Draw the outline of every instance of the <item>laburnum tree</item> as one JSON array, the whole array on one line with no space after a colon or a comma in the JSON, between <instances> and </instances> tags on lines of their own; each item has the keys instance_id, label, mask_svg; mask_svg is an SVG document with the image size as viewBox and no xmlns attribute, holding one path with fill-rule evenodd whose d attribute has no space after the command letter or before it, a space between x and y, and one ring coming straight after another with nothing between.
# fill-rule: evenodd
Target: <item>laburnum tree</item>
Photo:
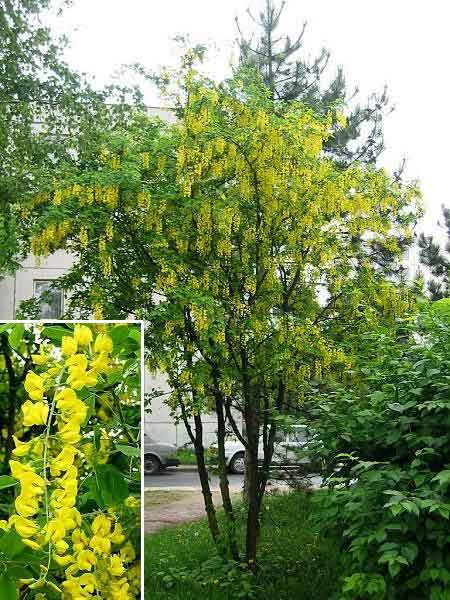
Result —
<instances>
[{"instance_id":1,"label":"laburnum tree","mask_svg":"<svg viewBox=\"0 0 450 600\"><path fill-rule=\"evenodd\" d=\"M114 86L98 91L84 78L67 65L63 55L68 40L54 36L48 23L55 3L50 0L6 0L0 3L0 250L0 276L14 271L20 264L28 247L21 244L20 225L20 198L39 186L41 180L51 176L61 163L76 159L82 143L95 141L95 132L123 121L129 111L127 103L117 101L137 102L140 98L131 94L132 90L125 87Z\"/></svg>"},{"instance_id":2,"label":"laburnum tree","mask_svg":"<svg viewBox=\"0 0 450 600\"><path fill-rule=\"evenodd\" d=\"M442 211L444 220L443 227L446 233L447 241L443 248L432 236L428 236L422 232L419 238L420 262L429 269L431 276L427 282L428 291L430 292L431 299L435 301L450 296L450 209L443 206Z\"/></svg>"},{"instance_id":3,"label":"laburnum tree","mask_svg":"<svg viewBox=\"0 0 450 600\"><path fill-rule=\"evenodd\" d=\"M167 403L185 424L195 449L210 530L220 550L224 539L233 558L239 559L242 550L235 534L233 503L229 493L224 448L226 429L231 429L248 451L248 493L245 556L251 570L256 568L259 517L269 472L275 437L287 404L298 401L305 381L331 371L343 377L351 362L351 352L340 343L339 335L329 334L331 323L370 323L384 308L401 313L404 293L384 280L369 259L376 241L396 251L416 216L418 192L414 185L404 186L383 171L357 162L344 170L322 151L333 127L331 115L320 116L303 104L295 101L279 116L263 82L247 72L219 85L202 78L187 61L179 92L179 121L172 125L140 115L126 131L106 135L98 150L84 156L77 171L69 168L59 181L30 199L24 227L32 231L32 252L42 255L66 247L78 260L61 284L71 290L72 308L108 317L135 315L148 321L146 344L149 367L166 373L172 391ZM217 519L206 470L203 428L204 414L212 411L217 415L218 461L225 520L224 532ZM262 465L258 460L258 446L263 449Z\"/></svg>"}]
</instances>

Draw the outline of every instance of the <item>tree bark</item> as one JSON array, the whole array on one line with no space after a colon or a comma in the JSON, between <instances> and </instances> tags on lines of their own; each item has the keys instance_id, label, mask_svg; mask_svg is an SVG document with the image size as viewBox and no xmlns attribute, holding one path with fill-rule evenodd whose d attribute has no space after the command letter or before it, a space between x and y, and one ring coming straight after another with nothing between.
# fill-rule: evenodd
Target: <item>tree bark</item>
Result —
<instances>
[{"instance_id":1,"label":"tree bark","mask_svg":"<svg viewBox=\"0 0 450 600\"><path fill-rule=\"evenodd\" d=\"M249 447L246 456L248 457L247 472L247 489L248 499L247 508L246 551L247 561L251 570L256 570L257 547L259 527L259 512L258 457L259 428L258 417L255 407L249 407L247 414L247 436Z\"/></svg>"},{"instance_id":2,"label":"tree bark","mask_svg":"<svg viewBox=\"0 0 450 600\"><path fill-rule=\"evenodd\" d=\"M215 391L216 409L218 427L217 431L218 451L218 458L219 478L222 501L226 519L228 539L230 552L234 560L239 561L239 552L236 535L236 529L235 520L229 488L229 483L227 475L227 471L225 451L225 440L226 432L224 410L224 401L222 395L218 389Z\"/></svg>"},{"instance_id":3,"label":"tree bark","mask_svg":"<svg viewBox=\"0 0 450 600\"><path fill-rule=\"evenodd\" d=\"M5 449L4 464L6 468L8 465L14 445L13 437L16 414L17 393L18 385L18 380L15 374L14 368L11 357L7 336L2 334L1 339L1 348L5 359L5 363L8 375L8 403L6 423L7 435L5 443Z\"/></svg>"},{"instance_id":4,"label":"tree bark","mask_svg":"<svg viewBox=\"0 0 450 600\"><path fill-rule=\"evenodd\" d=\"M212 496L207 468L205 461L205 450L203 444L203 426L200 415L194 415L195 433L195 440L194 445L198 470L207 518L210 531L213 539L220 553L219 541L220 535L220 530L218 525L216 512Z\"/></svg>"},{"instance_id":5,"label":"tree bark","mask_svg":"<svg viewBox=\"0 0 450 600\"><path fill-rule=\"evenodd\" d=\"M204 500L205 511L207 516L208 526L215 545L220 553L220 548L218 543L220 538L220 530L218 525L216 512L212 496L206 463L205 462L205 452L203 444L203 424L200 415L194 415L194 432L189 422L184 403L180 401L182 417L187 432L194 446L195 453L202 493Z\"/></svg>"}]
</instances>

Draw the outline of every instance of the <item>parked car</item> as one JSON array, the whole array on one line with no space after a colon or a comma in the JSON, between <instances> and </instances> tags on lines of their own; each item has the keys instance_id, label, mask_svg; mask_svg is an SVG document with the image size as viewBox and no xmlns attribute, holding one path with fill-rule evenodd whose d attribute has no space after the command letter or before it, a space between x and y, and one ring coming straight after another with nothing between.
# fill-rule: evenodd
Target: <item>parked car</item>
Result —
<instances>
[{"instance_id":1,"label":"parked car","mask_svg":"<svg viewBox=\"0 0 450 600\"><path fill-rule=\"evenodd\" d=\"M144 475L153 475L168 467L177 466L180 464L180 460L176 456L177 449L175 445L157 441L145 434L144 437Z\"/></svg>"},{"instance_id":2,"label":"parked car","mask_svg":"<svg viewBox=\"0 0 450 600\"><path fill-rule=\"evenodd\" d=\"M294 425L290 431L281 431L277 434L274 445L274 453L271 465L286 466L291 466L308 463L310 462L308 457L299 458L297 450L305 446L308 439L308 431L306 425ZM233 473L242 475L245 471L245 449L240 441L234 439L225 441L225 450L226 462L228 469ZM217 454L217 444L210 445L210 455L213 459ZM263 444L261 439L259 446L258 455L261 461L264 457Z\"/></svg>"}]
</instances>

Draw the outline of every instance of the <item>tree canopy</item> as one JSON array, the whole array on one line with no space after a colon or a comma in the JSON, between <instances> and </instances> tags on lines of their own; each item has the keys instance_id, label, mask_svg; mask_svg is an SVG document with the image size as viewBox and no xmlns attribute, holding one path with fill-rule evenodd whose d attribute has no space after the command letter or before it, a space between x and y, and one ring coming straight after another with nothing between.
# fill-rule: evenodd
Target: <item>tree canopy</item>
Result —
<instances>
[{"instance_id":1,"label":"tree canopy","mask_svg":"<svg viewBox=\"0 0 450 600\"><path fill-rule=\"evenodd\" d=\"M84 133L89 132L89 141L95 140L95 132L104 126L112 127L128 113L128 106L124 104L106 105L107 100L130 98L129 89L116 86L97 92L86 79L78 74L65 63L63 55L67 40L55 38L44 20L53 4L50 0L7 0L0 7L0 258L0 275L14 271L20 264L28 248L19 234L21 214L20 202L23 196L39 188L43 180L51 178L60 164L74 159L79 151L80 145L88 142Z\"/></svg>"}]
</instances>

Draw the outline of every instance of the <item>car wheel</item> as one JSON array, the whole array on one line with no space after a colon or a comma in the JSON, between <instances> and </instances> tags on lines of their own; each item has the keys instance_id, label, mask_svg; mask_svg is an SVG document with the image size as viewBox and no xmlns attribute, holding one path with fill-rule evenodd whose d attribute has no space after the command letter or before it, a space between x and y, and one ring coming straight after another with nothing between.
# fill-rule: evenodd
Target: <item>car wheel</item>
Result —
<instances>
[{"instance_id":1,"label":"car wheel","mask_svg":"<svg viewBox=\"0 0 450 600\"><path fill-rule=\"evenodd\" d=\"M237 452L233 457L230 463L230 469L232 473L237 474L244 474L245 470L245 456L244 452Z\"/></svg>"},{"instance_id":2,"label":"car wheel","mask_svg":"<svg viewBox=\"0 0 450 600\"><path fill-rule=\"evenodd\" d=\"M152 475L156 474L160 471L161 467L161 463L157 457L151 454L144 455L144 475Z\"/></svg>"}]
</instances>

